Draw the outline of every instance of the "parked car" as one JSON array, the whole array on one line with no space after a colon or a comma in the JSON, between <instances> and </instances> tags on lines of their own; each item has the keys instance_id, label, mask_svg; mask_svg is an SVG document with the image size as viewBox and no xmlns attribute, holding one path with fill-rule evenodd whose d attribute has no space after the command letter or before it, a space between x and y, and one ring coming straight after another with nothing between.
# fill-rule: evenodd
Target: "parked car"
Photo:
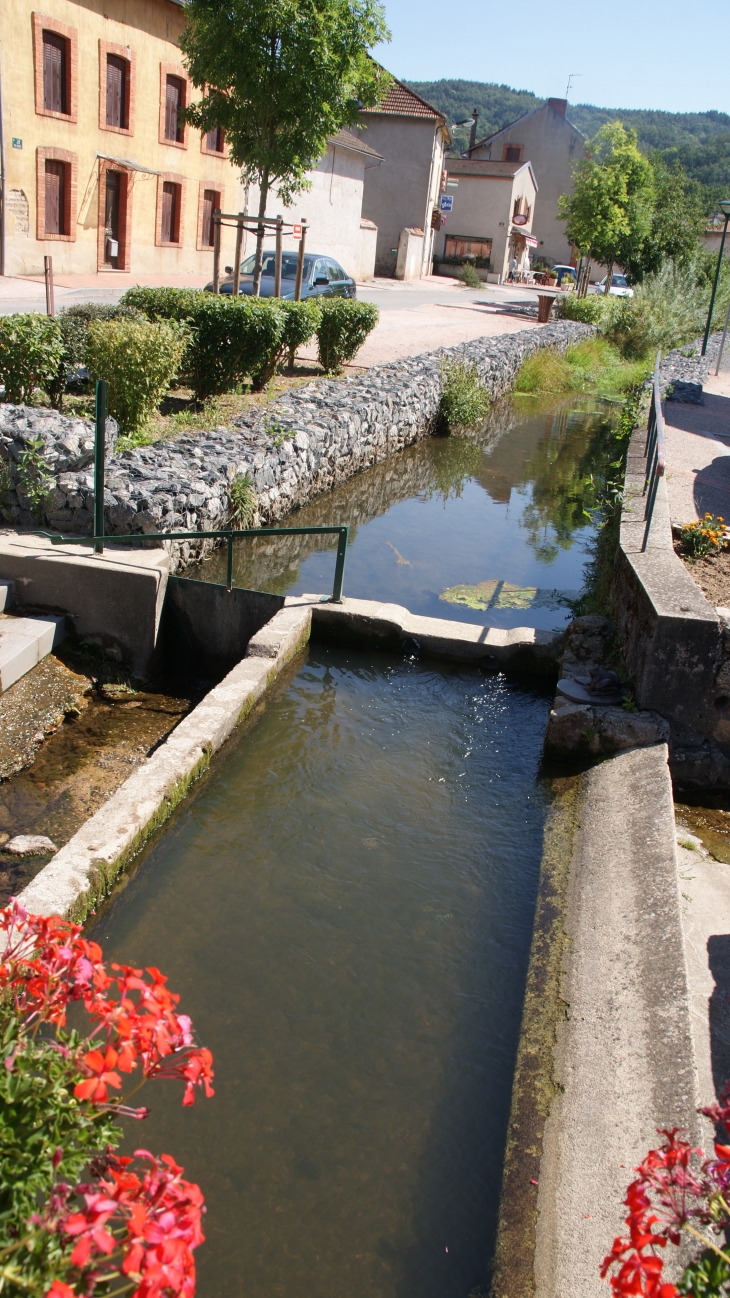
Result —
<instances>
[{"instance_id":1,"label":"parked car","mask_svg":"<svg viewBox=\"0 0 730 1298\"><path fill-rule=\"evenodd\" d=\"M559 264L552 267L557 274L557 287L561 287L563 280L567 278L575 283L577 279L577 273L575 268L570 265Z\"/></svg>"},{"instance_id":2,"label":"parked car","mask_svg":"<svg viewBox=\"0 0 730 1298\"><path fill-rule=\"evenodd\" d=\"M612 276L611 286L609 290L609 295L621 297L633 297L634 293L633 289L630 287L624 274L614 273ZM605 275L603 279L598 285L596 291L605 294L606 290L606 278Z\"/></svg>"},{"instance_id":3,"label":"parked car","mask_svg":"<svg viewBox=\"0 0 730 1298\"><path fill-rule=\"evenodd\" d=\"M316 254L306 254L304 260L301 295L302 299L317 296L356 298L356 283L333 258ZM281 298L293 300L294 296L298 254L294 252L282 252ZM274 295L275 251L263 251L260 297L270 297ZM253 273L255 262L255 253L241 263L239 294L251 295L253 287ZM230 294L233 290L232 268L226 267L227 274L220 282L220 294ZM213 281L206 285L206 291L213 291Z\"/></svg>"}]
</instances>

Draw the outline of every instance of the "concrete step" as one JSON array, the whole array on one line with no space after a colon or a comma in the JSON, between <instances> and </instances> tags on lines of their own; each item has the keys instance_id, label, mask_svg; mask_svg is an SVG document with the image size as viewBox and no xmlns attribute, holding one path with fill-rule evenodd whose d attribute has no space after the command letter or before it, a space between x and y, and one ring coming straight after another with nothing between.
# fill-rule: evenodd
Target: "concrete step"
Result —
<instances>
[{"instance_id":1,"label":"concrete step","mask_svg":"<svg viewBox=\"0 0 730 1298\"><path fill-rule=\"evenodd\" d=\"M7 612L12 605L14 592L14 582L10 580L0 579L0 613Z\"/></svg>"},{"instance_id":2,"label":"concrete step","mask_svg":"<svg viewBox=\"0 0 730 1298\"><path fill-rule=\"evenodd\" d=\"M6 690L32 668L65 637L65 616L45 615L33 617L18 617L2 613L0 617L0 694Z\"/></svg>"}]
</instances>

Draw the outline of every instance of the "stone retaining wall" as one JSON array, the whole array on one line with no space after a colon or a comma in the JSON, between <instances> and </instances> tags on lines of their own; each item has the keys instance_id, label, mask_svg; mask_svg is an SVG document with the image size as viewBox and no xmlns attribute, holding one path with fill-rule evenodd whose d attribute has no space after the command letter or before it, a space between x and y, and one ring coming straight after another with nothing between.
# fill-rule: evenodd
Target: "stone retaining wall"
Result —
<instances>
[{"instance_id":1,"label":"stone retaining wall","mask_svg":"<svg viewBox=\"0 0 730 1298\"><path fill-rule=\"evenodd\" d=\"M312 498L436 430L442 378L441 367L444 356L473 361L492 400L510 390L523 360L542 346L562 350L593 333L591 327L570 321L557 321L538 328L488 338L375 367L359 377L341 380L323 380L289 391L268 408L245 413L231 425L112 455L107 464L105 503L106 528L109 534L151 533L172 530L203 531L225 526L229 513L229 486L236 478L248 474L256 487L260 522L273 523ZM30 440L40 438L54 478L42 524L63 533L91 534L94 504L92 424L45 409L0 405L0 456L7 466L1 512L6 523L15 528L37 527L19 469L20 459ZM209 548L203 543L174 545L173 571Z\"/></svg>"}]
</instances>

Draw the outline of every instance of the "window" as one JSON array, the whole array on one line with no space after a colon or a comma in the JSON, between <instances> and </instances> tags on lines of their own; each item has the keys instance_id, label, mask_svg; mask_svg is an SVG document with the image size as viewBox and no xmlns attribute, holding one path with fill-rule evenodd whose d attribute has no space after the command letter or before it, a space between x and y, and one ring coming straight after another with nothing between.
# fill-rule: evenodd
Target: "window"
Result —
<instances>
[{"instance_id":1,"label":"window","mask_svg":"<svg viewBox=\"0 0 730 1298\"><path fill-rule=\"evenodd\" d=\"M68 66L69 60L67 40L53 31L43 30L43 107L48 112L68 114Z\"/></svg>"},{"instance_id":2,"label":"window","mask_svg":"<svg viewBox=\"0 0 730 1298\"><path fill-rule=\"evenodd\" d=\"M203 193L201 230L200 243L202 248L212 248L214 244L214 230L213 215L215 210L221 206L220 192L212 189L204 189Z\"/></svg>"},{"instance_id":3,"label":"window","mask_svg":"<svg viewBox=\"0 0 730 1298\"><path fill-rule=\"evenodd\" d=\"M162 173L158 176L157 193L157 209L155 242L157 246L183 246L184 224L184 211L186 182L184 176L171 173ZM202 213L199 206L199 232Z\"/></svg>"},{"instance_id":4,"label":"window","mask_svg":"<svg viewBox=\"0 0 730 1298\"><path fill-rule=\"evenodd\" d=\"M212 153L223 154L225 149L224 133L222 128L216 127L207 132L203 138L203 147L205 152Z\"/></svg>"},{"instance_id":5,"label":"window","mask_svg":"<svg viewBox=\"0 0 730 1298\"><path fill-rule=\"evenodd\" d=\"M56 118L72 123L77 123L77 97L78 34L76 29L51 17L34 12L32 16L34 60L35 110L37 114Z\"/></svg>"},{"instance_id":6,"label":"window","mask_svg":"<svg viewBox=\"0 0 730 1298\"><path fill-rule=\"evenodd\" d=\"M510 162L520 162L522 159L523 146L518 144L508 144L504 146L503 161Z\"/></svg>"},{"instance_id":7,"label":"window","mask_svg":"<svg viewBox=\"0 0 730 1298\"><path fill-rule=\"evenodd\" d=\"M166 82L165 118L164 136L166 140L182 144L184 125L180 117L184 106L184 84L181 78L175 76L167 75Z\"/></svg>"},{"instance_id":8,"label":"window","mask_svg":"<svg viewBox=\"0 0 730 1298\"><path fill-rule=\"evenodd\" d=\"M330 282L340 282L346 279L347 277L343 269L334 261L328 261L328 271Z\"/></svg>"},{"instance_id":9,"label":"window","mask_svg":"<svg viewBox=\"0 0 730 1298\"><path fill-rule=\"evenodd\" d=\"M492 239L488 238L447 235L445 241L444 256L447 258L472 256L487 259L491 256Z\"/></svg>"},{"instance_id":10,"label":"window","mask_svg":"<svg viewBox=\"0 0 730 1298\"><path fill-rule=\"evenodd\" d=\"M76 234L77 156L65 150L54 148L37 148L36 153L37 202L36 229L36 238L40 241L51 239L74 241Z\"/></svg>"},{"instance_id":11,"label":"window","mask_svg":"<svg viewBox=\"0 0 730 1298\"><path fill-rule=\"evenodd\" d=\"M129 65L128 61L114 54L107 54L106 63L106 126L116 129L128 129L128 77Z\"/></svg>"}]
</instances>

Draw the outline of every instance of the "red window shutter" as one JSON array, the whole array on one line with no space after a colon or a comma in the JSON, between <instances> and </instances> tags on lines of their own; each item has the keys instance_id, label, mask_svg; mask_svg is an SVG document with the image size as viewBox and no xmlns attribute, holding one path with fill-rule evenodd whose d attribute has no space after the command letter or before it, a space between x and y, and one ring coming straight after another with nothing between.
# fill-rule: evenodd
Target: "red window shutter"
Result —
<instances>
[{"instance_id":1,"label":"red window shutter","mask_svg":"<svg viewBox=\"0 0 730 1298\"><path fill-rule=\"evenodd\" d=\"M206 133L205 142L206 149L210 151L222 153L224 149L224 134L222 128L216 127Z\"/></svg>"},{"instance_id":2,"label":"red window shutter","mask_svg":"<svg viewBox=\"0 0 730 1298\"><path fill-rule=\"evenodd\" d=\"M220 201L218 193L212 190L205 190L203 200L203 212L202 221L201 242L204 247L213 247L214 243L214 228L212 219L214 210L220 205Z\"/></svg>"},{"instance_id":3,"label":"red window shutter","mask_svg":"<svg viewBox=\"0 0 730 1298\"><path fill-rule=\"evenodd\" d=\"M67 77L68 47L65 39L52 31L43 30L43 70L44 110L67 113Z\"/></svg>"},{"instance_id":4,"label":"red window shutter","mask_svg":"<svg viewBox=\"0 0 730 1298\"><path fill-rule=\"evenodd\" d=\"M45 160L45 235L56 235L69 233L65 228L65 195L66 167L64 163L56 160Z\"/></svg>"},{"instance_id":5,"label":"red window shutter","mask_svg":"<svg viewBox=\"0 0 730 1298\"><path fill-rule=\"evenodd\" d=\"M106 109L106 125L118 128L126 128L126 97L127 63L123 58L109 54L107 58Z\"/></svg>"},{"instance_id":6,"label":"red window shutter","mask_svg":"<svg viewBox=\"0 0 730 1298\"><path fill-rule=\"evenodd\" d=\"M165 138L172 141L181 142L183 138L183 125L180 120L180 114L183 107L183 84L180 78L168 75L166 85L165 128Z\"/></svg>"},{"instance_id":7,"label":"red window shutter","mask_svg":"<svg viewBox=\"0 0 730 1298\"><path fill-rule=\"evenodd\" d=\"M180 185L173 182L164 182L163 187L162 202L161 243L179 243L180 195Z\"/></svg>"}]
</instances>

